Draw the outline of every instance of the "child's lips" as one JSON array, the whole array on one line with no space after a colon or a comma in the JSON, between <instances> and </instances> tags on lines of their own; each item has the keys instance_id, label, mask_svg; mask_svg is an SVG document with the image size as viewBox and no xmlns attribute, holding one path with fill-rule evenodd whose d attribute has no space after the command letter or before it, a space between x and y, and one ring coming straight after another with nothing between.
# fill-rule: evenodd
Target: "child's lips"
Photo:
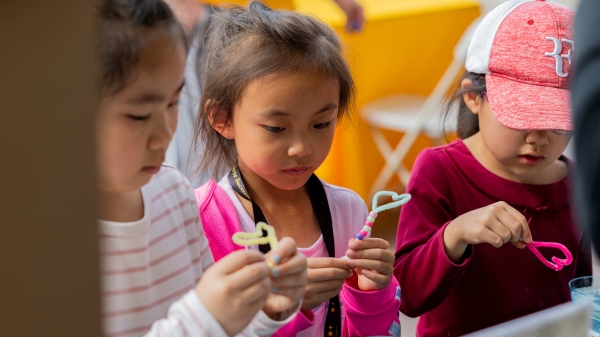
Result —
<instances>
[{"instance_id":1,"label":"child's lips","mask_svg":"<svg viewBox=\"0 0 600 337\"><path fill-rule=\"evenodd\" d=\"M142 171L152 174L155 174L159 172L161 167L161 165L154 165L152 166L144 166L142 169Z\"/></svg>"},{"instance_id":2,"label":"child's lips","mask_svg":"<svg viewBox=\"0 0 600 337\"><path fill-rule=\"evenodd\" d=\"M283 170L283 172L291 176L300 176L304 174L309 168L307 167L296 167L292 168Z\"/></svg>"},{"instance_id":3,"label":"child's lips","mask_svg":"<svg viewBox=\"0 0 600 337\"><path fill-rule=\"evenodd\" d=\"M534 153L536 154L531 154L519 155L519 160L522 164L530 166L535 166L541 162L544 158L544 156L540 154Z\"/></svg>"}]
</instances>

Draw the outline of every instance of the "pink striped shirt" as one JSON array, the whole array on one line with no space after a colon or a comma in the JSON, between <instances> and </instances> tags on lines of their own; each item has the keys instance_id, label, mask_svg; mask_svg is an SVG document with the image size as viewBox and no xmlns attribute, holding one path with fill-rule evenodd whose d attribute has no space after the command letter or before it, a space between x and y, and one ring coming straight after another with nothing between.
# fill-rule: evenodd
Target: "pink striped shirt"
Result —
<instances>
[{"instance_id":1,"label":"pink striped shirt","mask_svg":"<svg viewBox=\"0 0 600 337\"><path fill-rule=\"evenodd\" d=\"M194 290L205 269L214 263L198 214L195 198L190 184L178 170L164 164L160 171L141 190L144 203L144 216L139 222L121 223L100 220L101 242L101 261L104 332L105 336L117 337L152 336L227 336L223 329L199 299ZM279 322L271 320L261 311L240 335L245 336L269 336L288 321Z\"/></svg>"}]
</instances>

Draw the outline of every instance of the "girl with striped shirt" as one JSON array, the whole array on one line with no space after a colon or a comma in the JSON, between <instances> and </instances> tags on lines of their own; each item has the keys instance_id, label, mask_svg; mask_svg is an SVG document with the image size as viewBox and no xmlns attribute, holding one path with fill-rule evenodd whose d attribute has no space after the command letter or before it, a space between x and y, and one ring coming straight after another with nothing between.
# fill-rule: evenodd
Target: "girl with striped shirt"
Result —
<instances>
[{"instance_id":1,"label":"girl with striped shirt","mask_svg":"<svg viewBox=\"0 0 600 337\"><path fill-rule=\"evenodd\" d=\"M100 67L101 105L97 115L98 184L100 207L102 293L104 330L106 336L248 336L268 336L293 319L300 305L306 283L306 258L298 252L293 239L283 238L275 251L267 255L254 251L238 251L215 264L200 221L193 191L189 183L177 169L162 164L177 123L177 103L182 89L187 47L184 33L166 4L159 0L103 0L98 5L99 25L98 48ZM289 289L275 302L267 300L273 289L284 285ZM270 269L267 260L276 265Z\"/></svg>"}]
</instances>

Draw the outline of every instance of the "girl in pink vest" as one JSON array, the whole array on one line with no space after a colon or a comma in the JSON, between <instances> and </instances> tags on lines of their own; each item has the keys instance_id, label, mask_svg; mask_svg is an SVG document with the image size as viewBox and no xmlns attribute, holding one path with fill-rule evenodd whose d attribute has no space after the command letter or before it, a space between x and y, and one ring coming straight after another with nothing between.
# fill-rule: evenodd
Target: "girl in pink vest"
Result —
<instances>
[{"instance_id":1,"label":"girl in pink vest","mask_svg":"<svg viewBox=\"0 0 600 337\"><path fill-rule=\"evenodd\" d=\"M305 15L284 11L273 11L259 3L252 3L248 9L238 7L216 12L209 25L203 63L203 95L196 127L196 136L206 148L198 169L224 173L220 182L210 181L195 191L201 218L215 261L243 247L234 244L230 238L236 231L255 232L257 222L265 221L275 228L278 237L290 236L308 258L308 284L299 315L275 334L281 336L398 336L400 328L398 317L400 298L398 283L392 275L394 258L387 241L371 238L360 241L352 239L362 228L368 212L363 201L355 192L323 182L312 173L323 163L331 147L337 122L348 115L354 92L354 83L342 54L342 47L332 30L323 23ZM286 285L275 280L269 301L276 302L289 291ZM256 246L250 248L268 252L268 246Z\"/></svg>"}]
</instances>

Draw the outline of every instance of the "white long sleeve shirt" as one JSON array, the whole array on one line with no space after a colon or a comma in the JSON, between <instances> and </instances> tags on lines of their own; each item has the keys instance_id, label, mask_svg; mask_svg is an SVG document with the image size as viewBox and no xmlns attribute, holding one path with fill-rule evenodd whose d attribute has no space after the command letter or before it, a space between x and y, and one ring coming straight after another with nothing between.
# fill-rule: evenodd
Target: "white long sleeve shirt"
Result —
<instances>
[{"instance_id":1,"label":"white long sleeve shirt","mask_svg":"<svg viewBox=\"0 0 600 337\"><path fill-rule=\"evenodd\" d=\"M214 261L201 225L193 191L189 183L179 171L172 166L165 165L141 190L144 203L144 216L141 220L130 223L119 223L100 220L101 242L101 261L104 334L111 337L160 336L227 336L224 330L199 299L194 290L203 273ZM273 321L261 311L239 336L268 336L293 319L295 314L284 321Z\"/></svg>"}]
</instances>

